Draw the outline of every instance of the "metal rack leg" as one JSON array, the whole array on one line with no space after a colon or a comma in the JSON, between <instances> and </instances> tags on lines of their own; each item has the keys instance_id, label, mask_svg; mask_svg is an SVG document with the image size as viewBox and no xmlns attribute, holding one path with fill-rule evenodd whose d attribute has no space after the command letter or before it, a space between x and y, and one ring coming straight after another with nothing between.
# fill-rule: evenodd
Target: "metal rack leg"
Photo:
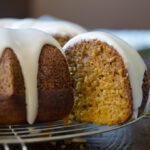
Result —
<instances>
[{"instance_id":1,"label":"metal rack leg","mask_svg":"<svg viewBox=\"0 0 150 150\"><path fill-rule=\"evenodd\" d=\"M22 149L23 150L28 150L28 149L26 145L22 143L21 145Z\"/></svg>"},{"instance_id":2,"label":"metal rack leg","mask_svg":"<svg viewBox=\"0 0 150 150\"><path fill-rule=\"evenodd\" d=\"M10 150L9 146L7 144L3 144L4 150Z\"/></svg>"},{"instance_id":3,"label":"metal rack leg","mask_svg":"<svg viewBox=\"0 0 150 150\"><path fill-rule=\"evenodd\" d=\"M28 150L27 146L23 143L21 143L20 146L21 146L21 150ZM8 144L3 144L4 150L11 150L11 149Z\"/></svg>"}]
</instances>

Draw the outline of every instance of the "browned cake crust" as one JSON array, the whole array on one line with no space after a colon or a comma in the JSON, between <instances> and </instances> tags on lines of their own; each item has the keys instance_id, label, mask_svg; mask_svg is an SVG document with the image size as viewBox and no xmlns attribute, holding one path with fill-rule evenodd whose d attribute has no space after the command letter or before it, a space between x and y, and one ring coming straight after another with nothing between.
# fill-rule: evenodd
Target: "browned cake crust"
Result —
<instances>
[{"instance_id":1,"label":"browned cake crust","mask_svg":"<svg viewBox=\"0 0 150 150\"><path fill-rule=\"evenodd\" d=\"M49 122L58 120L62 119L68 115L72 109L73 105L73 94L70 79L68 67L65 59L61 52L55 47L50 45L45 45L42 49L41 54L39 60L38 85L39 101L38 115L36 121L37 122ZM4 51L0 60L0 117L0 124L20 124L27 123L26 118L25 90L23 78L20 65L15 54L12 49L6 48Z\"/></svg>"}]
</instances>

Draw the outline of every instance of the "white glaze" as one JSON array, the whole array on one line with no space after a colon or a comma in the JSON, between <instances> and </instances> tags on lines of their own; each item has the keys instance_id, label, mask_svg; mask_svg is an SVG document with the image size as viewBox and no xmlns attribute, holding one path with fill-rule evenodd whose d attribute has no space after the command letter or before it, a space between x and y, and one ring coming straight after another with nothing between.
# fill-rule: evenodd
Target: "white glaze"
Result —
<instances>
[{"instance_id":1,"label":"white glaze","mask_svg":"<svg viewBox=\"0 0 150 150\"><path fill-rule=\"evenodd\" d=\"M10 18L2 18L4 19L0 19L0 27L4 27L9 24L12 24L18 21L20 19Z\"/></svg>"},{"instance_id":2,"label":"white glaze","mask_svg":"<svg viewBox=\"0 0 150 150\"><path fill-rule=\"evenodd\" d=\"M137 52L130 46L125 42L117 37L111 34L103 32L87 32L89 33L84 33L77 36L73 38L67 43L64 45L63 49L64 51L69 47L75 44L75 43L79 43L83 40L88 41L88 40L97 39L103 42L105 42L114 47L122 57L124 61L126 69L128 70L128 73L132 91L133 103L133 113L132 117L135 119L137 118L138 114L138 109L141 105L143 96L142 86L143 82L144 73L147 69L143 61ZM146 111L147 113L147 108ZM150 99L149 100L150 102Z\"/></svg>"},{"instance_id":3,"label":"white glaze","mask_svg":"<svg viewBox=\"0 0 150 150\"><path fill-rule=\"evenodd\" d=\"M54 34L58 34L62 36L68 35L73 36L77 35L81 33L87 32L87 30L86 30L82 27L76 24L70 22L64 21L36 21L36 22L32 27L32 28L41 30L48 33L52 35Z\"/></svg>"},{"instance_id":4,"label":"white glaze","mask_svg":"<svg viewBox=\"0 0 150 150\"><path fill-rule=\"evenodd\" d=\"M24 18L26 19L19 19L15 21L9 22L3 25L5 26L2 26L6 28L17 29L24 29L31 28L33 25L34 23L35 25L36 19L28 18Z\"/></svg>"},{"instance_id":5,"label":"white glaze","mask_svg":"<svg viewBox=\"0 0 150 150\"><path fill-rule=\"evenodd\" d=\"M62 36L68 35L73 36L74 36L81 33L86 32L88 31L86 30L80 26L76 24L70 22L64 21L42 21L34 19L26 18L28 19L22 19L18 21L14 22L8 22L8 24L4 24L4 26L2 27L8 28L19 29L23 29L30 28L37 29L43 31L52 35L54 34L58 34Z\"/></svg>"},{"instance_id":6,"label":"white glaze","mask_svg":"<svg viewBox=\"0 0 150 150\"><path fill-rule=\"evenodd\" d=\"M39 57L41 50L42 47L46 44L50 44L55 46L59 49L61 49L61 48L58 42L48 34L45 33L37 30L29 29L24 29L20 30L0 28L0 56L1 56L4 50L9 47L10 48L14 51L19 61L21 66L24 79L25 87L26 100L27 116L27 120L29 124L35 123L34 122L37 116L38 108L38 102L37 83L38 63Z\"/></svg>"}]
</instances>

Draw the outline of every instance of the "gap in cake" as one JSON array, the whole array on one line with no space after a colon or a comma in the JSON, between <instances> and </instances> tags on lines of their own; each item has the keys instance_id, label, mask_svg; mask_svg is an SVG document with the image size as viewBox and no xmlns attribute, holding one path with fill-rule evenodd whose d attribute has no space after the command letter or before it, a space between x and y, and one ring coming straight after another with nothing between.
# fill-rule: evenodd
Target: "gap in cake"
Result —
<instances>
[{"instance_id":1,"label":"gap in cake","mask_svg":"<svg viewBox=\"0 0 150 150\"><path fill-rule=\"evenodd\" d=\"M52 36L57 40L61 47L62 47L74 36L68 35L63 35L63 36L59 34L53 34Z\"/></svg>"}]
</instances>

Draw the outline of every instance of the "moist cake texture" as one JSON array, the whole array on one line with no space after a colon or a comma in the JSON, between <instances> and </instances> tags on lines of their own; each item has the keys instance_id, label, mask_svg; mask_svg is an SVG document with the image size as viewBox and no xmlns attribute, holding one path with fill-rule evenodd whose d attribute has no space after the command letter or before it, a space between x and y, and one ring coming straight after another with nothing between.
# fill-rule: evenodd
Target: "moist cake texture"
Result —
<instances>
[{"instance_id":1,"label":"moist cake texture","mask_svg":"<svg viewBox=\"0 0 150 150\"><path fill-rule=\"evenodd\" d=\"M65 52L67 60L71 73L72 81L74 90L75 100L73 111L70 117L73 120L85 122L92 122L96 123L100 125L122 124L130 118L137 118L138 116L139 109L142 104L143 94L148 96L144 98L146 103L148 99L149 87L149 80L147 76L143 75L147 73L146 68L141 58L137 55L133 56L133 50L131 50L130 58L133 57L137 57L137 61L139 61L141 67L143 67L139 70L143 72L137 77L142 81L136 81L142 83L138 89L133 89L132 74L136 79L135 73L129 71L130 67L134 67L135 66L129 66L130 62L128 56L124 52L124 57L123 54L124 50L119 47L124 42L120 42L118 48L117 45L114 41L120 41L115 40L116 37L113 38L113 36L106 33L97 32L99 33L88 33L82 34L70 40L63 48ZM142 96L138 104L138 99L134 99L135 95L134 90L141 92ZM146 85L145 92L143 92L142 86ZM135 63L133 59L133 65L135 65ZM140 112L143 113L144 109ZM120 50L116 49L120 48Z\"/></svg>"}]
</instances>

